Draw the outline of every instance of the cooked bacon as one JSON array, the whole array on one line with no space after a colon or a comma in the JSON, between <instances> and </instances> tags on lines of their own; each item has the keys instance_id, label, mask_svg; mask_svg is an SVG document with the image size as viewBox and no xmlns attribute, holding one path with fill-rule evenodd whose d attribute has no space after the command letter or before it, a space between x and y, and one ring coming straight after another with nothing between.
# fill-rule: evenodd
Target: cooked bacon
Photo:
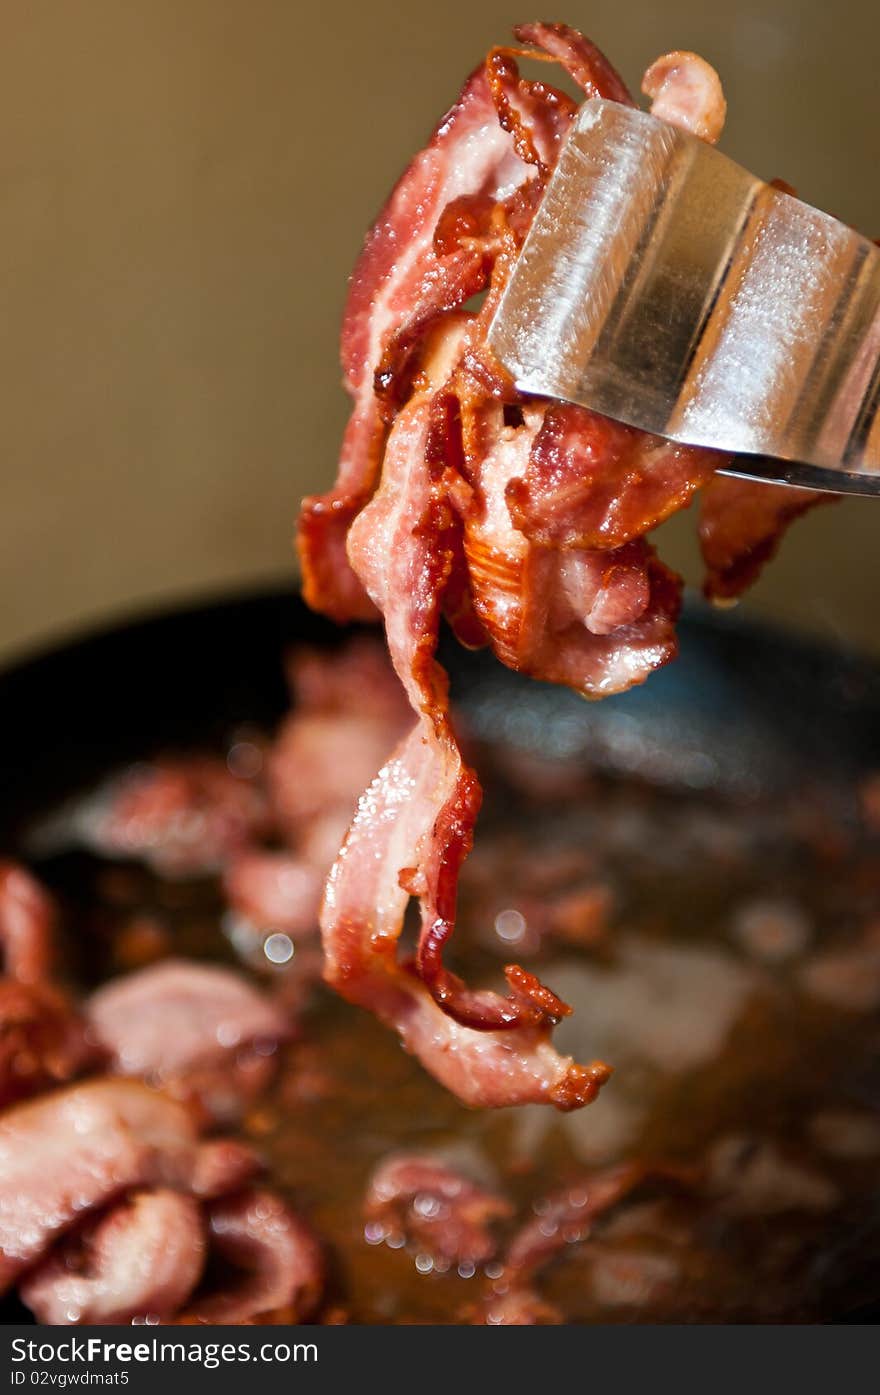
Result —
<instances>
[{"instance_id":1,"label":"cooked bacon","mask_svg":"<svg viewBox=\"0 0 880 1395\"><path fill-rule=\"evenodd\" d=\"M0 1293L24 1270L39 1261L51 1244L91 1210L103 1208L134 1187L166 1186L200 1195L216 1195L241 1184L254 1163L248 1149L229 1141L200 1142L191 1113L182 1105L140 1083L127 1080L99 1080L60 1090L7 1111L0 1118Z\"/></svg>"},{"instance_id":2,"label":"cooked bacon","mask_svg":"<svg viewBox=\"0 0 880 1395\"><path fill-rule=\"evenodd\" d=\"M375 641L361 637L330 653L304 648L293 652L288 662L288 675L294 708L281 726L267 759L267 778L274 815L291 848L324 878L338 848L337 829L346 830L361 792L398 741L408 722L407 703L386 656ZM336 843L328 856L323 849Z\"/></svg>"},{"instance_id":3,"label":"cooked bacon","mask_svg":"<svg viewBox=\"0 0 880 1395\"><path fill-rule=\"evenodd\" d=\"M727 106L718 74L705 60L690 51L673 51L658 58L647 70L642 81L642 91L652 99L651 115L687 130L707 142L714 144L720 136L725 122Z\"/></svg>"},{"instance_id":4,"label":"cooked bacon","mask_svg":"<svg viewBox=\"0 0 880 1395\"><path fill-rule=\"evenodd\" d=\"M837 497L829 493L763 483L732 477L717 476L703 492L699 527L700 545L707 572L703 591L712 600L736 599L757 577L766 563L775 555L785 531L796 519L817 506L835 502Z\"/></svg>"},{"instance_id":5,"label":"cooked bacon","mask_svg":"<svg viewBox=\"0 0 880 1395\"><path fill-rule=\"evenodd\" d=\"M513 1274L519 1284L543 1268L569 1245L587 1239L596 1220L646 1181L656 1178L680 1180L682 1174L674 1169L655 1167L636 1160L587 1175L541 1201L535 1208L535 1216L523 1225L512 1241L505 1258L505 1275Z\"/></svg>"},{"instance_id":6,"label":"cooked bacon","mask_svg":"<svg viewBox=\"0 0 880 1395\"><path fill-rule=\"evenodd\" d=\"M68 1083L96 1060L97 1051L86 1035L84 1023L63 994L49 985L27 984L11 979L0 979L0 1108L39 1093L54 1085Z\"/></svg>"},{"instance_id":7,"label":"cooked bacon","mask_svg":"<svg viewBox=\"0 0 880 1395\"><path fill-rule=\"evenodd\" d=\"M675 624L680 605L681 581L659 561L641 538L609 550L532 543L514 523L508 505L508 488L528 472L530 459L545 422L544 406L524 407L522 425L504 425L503 407L494 403L482 409L481 433L483 453L463 529L475 608L497 656L510 667L542 680L564 684L592 698L623 690L641 681L676 653Z\"/></svg>"},{"instance_id":8,"label":"cooked bacon","mask_svg":"<svg viewBox=\"0 0 880 1395\"><path fill-rule=\"evenodd\" d=\"M549 1041L549 1026L517 1025L515 1029L489 1031L462 1026L431 998L424 983L397 961L396 948L409 893L400 883L401 870L418 866L418 847L433 840L442 775L421 726L417 727L364 795L348 837L328 882L322 914L326 979L345 997L370 1008L400 1034L402 1042L432 1074L469 1105L489 1107L517 1103L548 1101L564 1109L576 1108L593 1098L610 1073L601 1062L583 1068L558 1055Z\"/></svg>"},{"instance_id":9,"label":"cooked bacon","mask_svg":"<svg viewBox=\"0 0 880 1395\"><path fill-rule=\"evenodd\" d=\"M47 1259L24 1278L19 1288L21 1298L40 1323L64 1325L169 1321L177 1312L200 1280L206 1249L205 1226L198 1202L179 1192L163 1188L135 1193L55 1247Z\"/></svg>"},{"instance_id":10,"label":"cooked bacon","mask_svg":"<svg viewBox=\"0 0 880 1395\"><path fill-rule=\"evenodd\" d=\"M349 554L370 595L386 616L386 630L392 660L415 710L422 713L420 724L404 748L404 764L422 763L423 808L417 814L425 826L416 834L412 861L388 869L422 902L422 928L417 959L418 972L437 1002L462 1026L479 1028L550 1027L569 1009L525 971L513 967L506 972L512 992L506 998L491 992L472 992L442 965L442 950L453 930L458 871L470 845L482 793L474 772L464 765L450 720L446 676L434 658L449 552L444 542L453 525L451 512L431 476L428 454L432 417L432 400L425 395L413 399L397 418L388 443L380 489L350 530ZM325 945L334 932L325 903ZM604 658L613 651L603 635L598 643ZM333 955L327 953L331 975Z\"/></svg>"},{"instance_id":11,"label":"cooked bacon","mask_svg":"<svg viewBox=\"0 0 880 1395\"><path fill-rule=\"evenodd\" d=\"M5 977L0 978L0 1108L40 1092L51 1085L68 1082L86 1068L96 1055L94 1047L87 1041L83 1023L63 993L48 982L54 956L53 936L57 909L47 891L23 867L10 861L0 863L0 951L3 957Z\"/></svg>"},{"instance_id":12,"label":"cooked bacon","mask_svg":"<svg viewBox=\"0 0 880 1395\"><path fill-rule=\"evenodd\" d=\"M224 1196L239 1190L254 1179L262 1169L261 1160L248 1144L232 1138L211 1138L202 1143L196 1156L189 1187L197 1197L210 1199Z\"/></svg>"},{"instance_id":13,"label":"cooked bacon","mask_svg":"<svg viewBox=\"0 0 880 1395\"><path fill-rule=\"evenodd\" d=\"M230 1268L234 1276L222 1284L219 1291L197 1296L181 1320L187 1323L223 1324L296 1323L309 1319L320 1301L324 1282L324 1263L321 1247L310 1228L283 1200L268 1190L251 1190L213 1205L209 1225L211 1254Z\"/></svg>"},{"instance_id":14,"label":"cooked bacon","mask_svg":"<svg viewBox=\"0 0 880 1395\"><path fill-rule=\"evenodd\" d=\"M11 861L0 862L0 950L6 975L22 984L36 984L45 982L50 974L54 957L53 939L56 916L55 906L48 893L25 868Z\"/></svg>"},{"instance_id":15,"label":"cooked bacon","mask_svg":"<svg viewBox=\"0 0 880 1395\"><path fill-rule=\"evenodd\" d=\"M163 759L131 770L99 800L84 820L88 837L104 855L143 859L165 876L190 876L214 871L232 853L266 830L268 814L264 793L253 781L233 775L222 760L208 756Z\"/></svg>"},{"instance_id":16,"label":"cooked bacon","mask_svg":"<svg viewBox=\"0 0 880 1395\"><path fill-rule=\"evenodd\" d=\"M535 176L535 168L518 157L523 142L498 119L509 108L500 101L501 93L525 110L519 132L533 142L543 140L543 161L554 158L575 108L571 100L543 83L523 83L505 59L500 81L494 55L467 80L459 97L399 181L372 228L353 274L344 316L341 348L345 383L355 403L343 443L336 485L326 494L305 499L300 519L298 541L307 602L338 620L371 618L375 614L346 559L345 540L349 526L372 494L380 468L386 427L376 385L387 398L396 378L412 376L413 348L440 314L457 308L487 285L492 263L491 236L471 236L491 225L490 209ZM566 25L524 25L516 35L562 63L587 94L632 101L619 76L594 46ZM440 219L449 207L457 207L458 236L450 239Z\"/></svg>"},{"instance_id":17,"label":"cooked bacon","mask_svg":"<svg viewBox=\"0 0 880 1395\"><path fill-rule=\"evenodd\" d=\"M326 874L313 862L290 852L252 849L235 855L224 869L223 884L227 899L234 910L253 926L263 931L280 931L295 936L317 931L319 906Z\"/></svg>"},{"instance_id":18,"label":"cooked bacon","mask_svg":"<svg viewBox=\"0 0 880 1395\"><path fill-rule=\"evenodd\" d=\"M267 774L273 807L286 838L295 846L313 819L340 808L350 821L359 794L399 739L400 726L376 722L374 718L353 713L294 712L284 722L267 760Z\"/></svg>"},{"instance_id":19,"label":"cooked bacon","mask_svg":"<svg viewBox=\"0 0 880 1395\"><path fill-rule=\"evenodd\" d=\"M595 45L576 30L562 23L536 23L517 24L514 29L515 36L520 42L531 44L548 56L559 61L588 98L600 97L633 106L633 100L623 80L605 56Z\"/></svg>"},{"instance_id":20,"label":"cooked bacon","mask_svg":"<svg viewBox=\"0 0 880 1395\"><path fill-rule=\"evenodd\" d=\"M390 352L391 361L410 345L414 336L441 312L460 305L487 284L485 249L462 240L454 250L435 251L434 234L441 213L453 201L471 193L494 199L527 176L499 122L483 67L470 76L454 105L437 126L426 148L410 163L375 222L353 272L343 322L341 353L346 386L355 403L342 446L337 481L330 493L305 499L300 519L298 541L307 603L339 620L371 618L376 614L346 561L345 541L349 526L372 493L380 466L385 432L381 403L375 392L376 374L392 372L382 361Z\"/></svg>"},{"instance_id":21,"label":"cooked bacon","mask_svg":"<svg viewBox=\"0 0 880 1395\"><path fill-rule=\"evenodd\" d=\"M420 1154L395 1154L384 1159L370 1179L364 1209L371 1241L404 1236L407 1241L443 1264L458 1263L482 1264L496 1252L497 1242L491 1230L492 1223L510 1216L513 1208L503 1197L480 1186L464 1173L439 1157Z\"/></svg>"},{"instance_id":22,"label":"cooked bacon","mask_svg":"<svg viewBox=\"0 0 880 1395\"><path fill-rule=\"evenodd\" d=\"M262 1091L274 1069L277 1045L289 1035L289 1025L278 1006L236 972L220 966L168 959L159 964L116 979L95 991L85 1009L95 1038L110 1055L113 1067L120 1075L137 1076L182 1098L197 1100L215 1120L235 1120L244 1104Z\"/></svg>"},{"instance_id":23,"label":"cooked bacon","mask_svg":"<svg viewBox=\"0 0 880 1395\"><path fill-rule=\"evenodd\" d=\"M408 892L422 902L422 926L416 968L429 993L459 1028L454 1055L427 1026L435 1014L387 953L382 974L364 972L371 958L378 960L376 932L369 936L369 912L377 897L365 898L357 921L338 912L359 889L353 883L360 860L352 854L357 822L329 883L323 919L328 978L350 997L370 1005L397 1025L406 1045L468 1098L506 1102L509 1097L483 1080L490 1040L469 1042L473 1031L511 1031L511 1042L496 1045L506 1059L510 1098L548 1098L566 1108L587 1101L608 1075L603 1065L577 1069L554 1054L547 1039L551 1026L569 1010L550 990L515 965L507 970L510 994L470 990L442 964L442 950L453 928L458 869L469 848L481 794L475 775L463 764L449 719L445 676L433 659L444 593L460 552L460 527L450 500L467 509L464 543L476 613L503 658L504 640L495 621L509 619L510 597L499 607L485 567L482 588L474 564L474 539L467 526L487 503L467 496L468 478L451 479L456 417L437 394L444 381L474 379L474 328L487 313L487 305L475 322L459 315L446 335L436 336L422 365L421 389L399 413L387 442L379 491L349 529L348 556L372 601L384 615L392 661L416 711L422 714L418 729L385 770L412 780L413 827L404 816L397 831L389 818L382 842L395 853L397 840L412 848L411 859L388 866L382 852L375 853L373 868L383 869L388 885L377 889L390 911L385 934L391 949L399 934ZM553 639L573 631L567 652L578 651L565 680L598 692L635 681L632 652L641 646L648 667L670 654L678 592L641 543L634 552L595 563L588 555L529 557L553 601ZM560 676L533 605L521 603L516 620L514 666ZM473 399L467 402L465 461L477 426ZM543 142L542 166L558 132L561 104L552 106L552 138ZM515 144L522 154L524 131L508 112L501 121L515 131ZM485 404L494 414L496 438L504 429L502 406ZM514 531L507 519L499 552L502 563ZM527 592L523 559L513 592ZM360 810L387 796L374 786ZM508 1057L521 1045L519 1074ZM503 72L507 91L514 77L508 65ZM483 475L489 477L483 448ZM389 979L401 987L389 992Z\"/></svg>"},{"instance_id":24,"label":"cooked bacon","mask_svg":"<svg viewBox=\"0 0 880 1395\"><path fill-rule=\"evenodd\" d=\"M608 1074L606 1066L576 1067L552 1051L549 1030L569 1008L518 965L506 968L509 993L470 989L445 966L442 955L453 930L458 872L470 848L481 795L476 775L464 764L450 719L446 676L434 657L442 613L465 643L489 642L500 660L520 671L594 697L625 690L673 657L682 581L659 561L644 536L709 481L723 457L658 440L576 408L534 399L518 391L487 348L485 335L575 111L572 101L544 83L523 80L516 61L523 51L499 46L468 81L459 102L406 173L370 235L355 274L343 329L343 362L355 404L334 491L304 505L300 541L306 599L335 616L347 615L354 575L384 621L392 662L419 722L367 791L330 879L321 916L328 982L393 1025L425 1066L470 1103L503 1104L543 1098L570 1109L590 1100ZM725 106L716 75L693 55L674 54L652 66L645 79L658 113L712 140L720 132ZM559 61L588 95L632 102L620 78L590 42L564 25L531 24L515 30L518 41L537 46L531 56ZM420 900L421 930L414 965L399 965L395 951L409 895ZM309 779L288 817L302 822ZM328 730L325 737L349 749L364 743ZM479 312L462 308L477 289L487 291ZM348 569L339 562L345 532Z\"/></svg>"},{"instance_id":25,"label":"cooked bacon","mask_svg":"<svg viewBox=\"0 0 880 1395\"><path fill-rule=\"evenodd\" d=\"M716 452L681 445L648 435L574 404L555 404L545 412L522 475L511 477L504 492L512 523L529 541L549 547L606 549L617 548L643 535L689 503L696 491L714 474L720 462Z\"/></svg>"}]
</instances>

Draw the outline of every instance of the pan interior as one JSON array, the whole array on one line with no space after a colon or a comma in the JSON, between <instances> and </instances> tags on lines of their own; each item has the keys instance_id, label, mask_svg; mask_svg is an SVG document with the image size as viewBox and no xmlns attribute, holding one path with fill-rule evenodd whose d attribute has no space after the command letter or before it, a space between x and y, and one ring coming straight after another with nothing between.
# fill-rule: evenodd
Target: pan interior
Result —
<instances>
[{"instance_id":1,"label":"pan interior","mask_svg":"<svg viewBox=\"0 0 880 1395\"><path fill-rule=\"evenodd\" d=\"M317 989L275 1085L243 1125L268 1158L270 1176L310 1214L335 1255L334 1297L352 1320L449 1322L478 1313L492 1278L427 1265L423 1255L366 1241L361 1203L369 1172L391 1150L442 1150L501 1187L521 1217L540 1215L548 1194L624 1157L662 1158L693 1170L693 1185L651 1188L621 1206L540 1278L541 1295L572 1322L835 1321L879 1299L876 1260L880 1230L880 1052L880 843L861 818L860 790L879 763L880 684L872 666L694 612L683 624L683 658L637 692L596 705L515 677L482 655L447 652L460 720L487 791L476 847L463 876L456 968L489 983L511 957L538 971L576 1010L559 1032L561 1046L585 1059L604 1054L617 1070L597 1106L566 1117L542 1108L491 1113L466 1111L428 1077L371 1018ZM42 848L34 836L46 815L111 771L166 750L220 749L243 723L270 731L286 707L281 658L288 644L340 642L289 594L277 593L179 612L91 638L0 677L8 774L0 817L5 851L23 855L60 896L66 912L70 972L85 987L118 972L115 933L136 915L158 915L172 930L175 953L233 959L219 926L224 908L216 881L166 882L139 866L107 862L84 850ZM591 929L590 893L605 907Z\"/></svg>"}]
</instances>

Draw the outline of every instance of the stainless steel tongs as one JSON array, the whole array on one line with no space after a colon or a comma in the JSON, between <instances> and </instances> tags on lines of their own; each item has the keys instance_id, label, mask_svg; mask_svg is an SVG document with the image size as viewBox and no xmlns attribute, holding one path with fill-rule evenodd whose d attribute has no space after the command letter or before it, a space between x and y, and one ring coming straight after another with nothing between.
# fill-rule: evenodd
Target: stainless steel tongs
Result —
<instances>
[{"instance_id":1,"label":"stainless steel tongs","mask_svg":"<svg viewBox=\"0 0 880 1395\"><path fill-rule=\"evenodd\" d=\"M638 110L596 98L582 106L490 328L489 344L520 388L568 400L664 437L736 454L726 473L857 494L880 494L880 248L838 221L758 179L698 138Z\"/></svg>"}]
</instances>

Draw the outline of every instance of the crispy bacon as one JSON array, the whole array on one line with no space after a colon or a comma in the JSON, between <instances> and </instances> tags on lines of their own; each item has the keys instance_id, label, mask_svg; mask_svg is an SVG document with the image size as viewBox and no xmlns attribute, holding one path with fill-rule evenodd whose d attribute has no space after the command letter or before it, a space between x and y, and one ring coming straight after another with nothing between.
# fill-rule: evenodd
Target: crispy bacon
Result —
<instances>
[{"instance_id":1,"label":"crispy bacon","mask_svg":"<svg viewBox=\"0 0 880 1395\"><path fill-rule=\"evenodd\" d=\"M311 1317L320 1300L324 1282L324 1262L321 1247L310 1227L279 1197L266 1189L255 1189L215 1203L210 1210L209 1232L212 1257L233 1271L231 1279L218 1290L196 1295L181 1321L192 1324L299 1323Z\"/></svg>"},{"instance_id":2,"label":"crispy bacon","mask_svg":"<svg viewBox=\"0 0 880 1395\"><path fill-rule=\"evenodd\" d=\"M664 441L573 404L555 404L545 412L522 476L512 478L505 488L505 499L513 525L532 542L555 548L614 549L640 537L689 503L696 491L712 477L719 463L717 453Z\"/></svg>"},{"instance_id":3,"label":"crispy bacon","mask_svg":"<svg viewBox=\"0 0 880 1395\"><path fill-rule=\"evenodd\" d=\"M559 1055L549 1042L547 1026L518 1025L516 1030L487 1031L461 1025L431 997L424 983L397 962L396 948L410 891L400 885L400 870L418 867L418 848L432 838L443 781L436 745L431 747L420 724L365 793L339 858L329 877L322 916L326 978L344 997L368 1007L398 1032L405 1047L466 1104L488 1107L546 1100L566 1110L592 1100L610 1073L600 1062L584 1068Z\"/></svg>"},{"instance_id":4,"label":"crispy bacon","mask_svg":"<svg viewBox=\"0 0 880 1395\"><path fill-rule=\"evenodd\" d=\"M24 1279L19 1288L21 1298L40 1323L63 1325L167 1321L177 1313L200 1279L206 1252L205 1229L200 1207L192 1197L164 1188L135 1193L53 1249L48 1258Z\"/></svg>"},{"instance_id":5,"label":"crispy bacon","mask_svg":"<svg viewBox=\"0 0 880 1395\"><path fill-rule=\"evenodd\" d=\"M30 1096L52 1085L68 1082L93 1062L97 1054L86 1035L84 1024L64 994L49 982L54 956L55 904L47 891L21 866L12 862L0 863L0 950L3 956L5 977L0 978L0 1108Z\"/></svg>"},{"instance_id":6,"label":"crispy bacon","mask_svg":"<svg viewBox=\"0 0 880 1395\"><path fill-rule=\"evenodd\" d=\"M285 851L251 849L234 856L224 869L223 884L230 906L250 924L264 931L280 931L295 936L317 931L318 910L326 871L313 862Z\"/></svg>"},{"instance_id":7,"label":"crispy bacon","mask_svg":"<svg viewBox=\"0 0 880 1395\"><path fill-rule=\"evenodd\" d=\"M131 1188L160 1185L202 1196L223 1194L242 1184L255 1166L248 1148L230 1141L201 1142L191 1113L178 1103L140 1083L128 1080L98 1080L49 1094L5 1112L0 1119L0 1292L4 1291L18 1274L38 1261L52 1243L91 1210L104 1207Z\"/></svg>"},{"instance_id":8,"label":"crispy bacon","mask_svg":"<svg viewBox=\"0 0 880 1395\"><path fill-rule=\"evenodd\" d=\"M50 974L54 957L53 937L56 918L55 906L50 896L28 871L17 863L6 861L0 863L0 943L5 975L22 984L44 983Z\"/></svg>"},{"instance_id":9,"label":"crispy bacon","mask_svg":"<svg viewBox=\"0 0 880 1395\"><path fill-rule=\"evenodd\" d=\"M434 999L463 1027L487 1029L549 1027L569 1010L561 1001L521 969L507 971L511 995L471 991L442 965L442 950L453 929L459 868L470 847L482 793L475 774L462 760L449 715L446 675L435 660L443 586L449 570L449 550L443 544L454 523L442 492L431 477L427 451L433 413L429 397L416 398L400 413L389 441L380 489L350 532L350 556L372 597L385 615L391 658L421 722L403 747L404 763L422 763L424 797L417 817L426 820L413 849L413 859L391 870L402 890L420 898L423 923L415 967ZM404 904L395 937L400 934Z\"/></svg>"},{"instance_id":10,"label":"crispy bacon","mask_svg":"<svg viewBox=\"0 0 880 1395\"><path fill-rule=\"evenodd\" d=\"M762 483L733 477L717 476L705 489L702 498L699 529L700 545L706 569L704 592L712 600L733 599L754 582L766 563L774 556L787 529L796 519L817 506L834 502L837 496L828 493Z\"/></svg>"},{"instance_id":11,"label":"crispy bacon","mask_svg":"<svg viewBox=\"0 0 880 1395\"><path fill-rule=\"evenodd\" d=\"M85 1024L62 993L48 984L25 984L12 979L0 979L0 1108L38 1093L50 1086L69 1082L94 1062L98 1053L86 1034Z\"/></svg>"},{"instance_id":12,"label":"crispy bacon","mask_svg":"<svg viewBox=\"0 0 880 1395\"><path fill-rule=\"evenodd\" d=\"M633 100L622 78L598 47L576 30L562 23L534 23L518 24L514 29L515 37L522 43L531 44L549 57L558 60L588 98L600 97L633 106Z\"/></svg>"},{"instance_id":13,"label":"crispy bacon","mask_svg":"<svg viewBox=\"0 0 880 1395\"><path fill-rule=\"evenodd\" d=\"M396 1240L399 1235L442 1264L458 1263L482 1264L495 1254L497 1242L491 1228L493 1224L510 1216L513 1208L503 1197L479 1185L460 1169L436 1156L419 1154L394 1154L384 1159L370 1179L364 1209L368 1225L368 1237L374 1244L380 1239Z\"/></svg>"},{"instance_id":14,"label":"crispy bacon","mask_svg":"<svg viewBox=\"0 0 880 1395\"><path fill-rule=\"evenodd\" d=\"M718 74L705 60L690 51L673 51L657 59L647 70L642 81L642 91L652 99L651 111L654 116L688 130L705 141L714 144L720 136L725 122L727 106Z\"/></svg>"},{"instance_id":15,"label":"crispy bacon","mask_svg":"<svg viewBox=\"0 0 880 1395\"><path fill-rule=\"evenodd\" d=\"M223 761L210 756L169 757L130 769L103 794L83 817L84 833L103 855L144 859L164 875L185 877L213 871L232 853L266 831L268 814L264 793L253 781L235 776Z\"/></svg>"},{"instance_id":16,"label":"crispy bacon","mask_svg":"<svg viewBox=\"0 0 880 1395\"><path fill-rule=\"evenodd\" d=\"M637 684L673 656L682 582L660 562L644 536L710 480L723 457L658 440L575 407L534 399L519 392L487 348L486 332L576 108L548 84L521 78L517 61L524 50L499 47L467 82L458 103L402 178L372 232L355 273L343 328L343 359L355 406L334 491L304 505L300 539L306 598L332 615L349 615L353 575L384 619L391 660L419 720L367 791L328 883L321 919L328 980L350 999L373 1008L434 1074L470 1103L504 1104L542 1098L570 1108L589 1101L607 1076L606 1066L577 1067L557 1056L549 1042L550 1028L569 1010L551 991L518 966L507 967L508 994L469 988L446 967L442 956L453 929L458 873L471 845L481 794L476 775L464 764L450 718L446 677L435 657L440 616L445 613L464 643L488 642L503 663L595 698ZM724 118L723 94L714 72L693 55L675 53L657 61L644 78L659 115L714 140ZM631 103L626 86L592 43L564 25L530 24L514 31L533 57L560 62L587 95ZM414 964L400 965L395 952L409 895L420 901L421 930ZM331 543L319 535L333 513L339 525ZM486 289L478 312L463 309L467 297ZM343 532L349 567L340 568Z\"/></svg>"},{"instance_id":17,"label":"crispy bacon","mask_svg":"<svg viewBox=\"0 0 880 1395\"><path fill-rule=\"evenodd\" d=\"M225 967L166 959L162 963L113 980L95 991L85 1008L94 1036L108 1054L113 1068L120 1074L138 1076L182 1098L198 1100L213 1119L234 1121L244 1104L262 1091L274 1069L278 1043L289 1035L289 1024L278 1006L236 972Z\"/></svg>"},{"instance_id":18,"label":"crispy bacon","mask_svg":"<svg viewBox=\"0 0 880 1395\"><path fill-rule=\"evenodd\" d=\"M354 404L342 447L337 481L331 492L305 500L300 519L298 541L307 602L338 620L371 618L376 614L346 560L345 544L348 527L372 494L380 467L386 427L375 390L377 373L393 376L391 363L411 345L416 327L421 330L441 312L460 305L486 285L487 272L484 248L462 239L453 250L435 251L434 233L444 208L464 195L477 194L492 199L527 175L514 153L509 136L500 127L483 67L471 74L454 105L437 126L426 148L411 162L373 226L353 273L343 321L341 352L345 382Z\"/></svg>"},{"instance_id":19,"label":"crispy bacon","mask_svg":"<svg viewBox=\"0 0 880 1395\"><path fill-rule=\"evenodd\" d=\"M497 656L509 666L537 678L570 686L586 696L599 697L638 684L676 652L674 623L680 606L680 580L660 562L641 537L609 551L575 545L554 547L531 541L512 519L507 492L526 474L546 421L544 405L524 406L521 425L505 425L503 408L494 403L482 409L482 452L464 525L464 538L475 608Z\"/></svg>"}]
</instances>

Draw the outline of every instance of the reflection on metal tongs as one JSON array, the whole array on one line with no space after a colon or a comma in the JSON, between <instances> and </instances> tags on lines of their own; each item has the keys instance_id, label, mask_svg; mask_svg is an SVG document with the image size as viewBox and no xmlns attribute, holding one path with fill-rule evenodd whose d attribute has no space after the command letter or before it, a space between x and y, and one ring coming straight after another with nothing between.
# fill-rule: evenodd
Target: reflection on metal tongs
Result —
<instances>
[{"instance_id":1,"label":"reflection on metal tongs","mask_svg":"<svg viewBox=\"0 0 880 1395\"><path fill-rule=\"evenodd\" d=\"M582 106L490 328L489 345L521 389L569 400L653 433L734 454L725 471L799 486L880 495L880 248L835 219L759 180L701 140L643 112L597 98Z\"/></svg>"}]
</instances>

